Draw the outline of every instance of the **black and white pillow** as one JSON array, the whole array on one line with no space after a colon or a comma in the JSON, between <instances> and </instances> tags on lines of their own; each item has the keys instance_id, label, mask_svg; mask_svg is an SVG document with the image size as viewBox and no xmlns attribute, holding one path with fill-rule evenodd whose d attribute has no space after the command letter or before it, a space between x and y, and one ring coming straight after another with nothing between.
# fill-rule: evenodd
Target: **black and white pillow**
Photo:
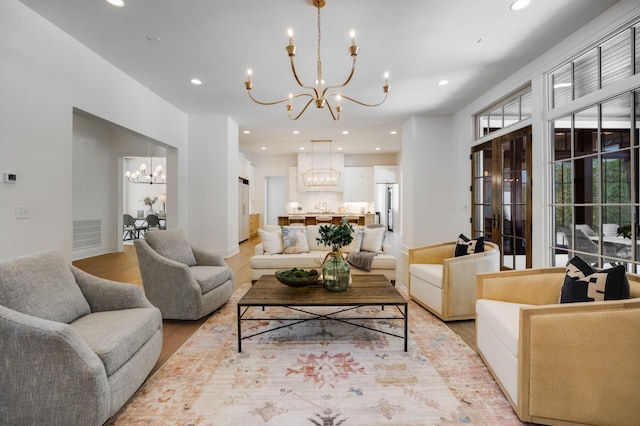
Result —
<instances>
[{"instance_id":1,"label":"black and white pillow","mask_svg":"<svg viewBox=\"0 0 640 426\"><path fill-rule=\"evenodd\" d=\"M474 240L469 239L464 234L460 234L457 241L455 249L455 257L457 257L475 253L479 253L484 251L484 237L480 237Z\"/></svg>"},{"instance_id":2,"label":"black and white pillow","mask_svg":"<svg viewBox=\"0 0 640 426\"><path fill-rule=\"evenodd\" d=\"M620 265L604 270L598 270L593 268L576 255L568 262L560 299L560 303L567 303L612 300L628 299L630 295L630 291L629 284L624 265Z\"/></svg>"}]
</instances>

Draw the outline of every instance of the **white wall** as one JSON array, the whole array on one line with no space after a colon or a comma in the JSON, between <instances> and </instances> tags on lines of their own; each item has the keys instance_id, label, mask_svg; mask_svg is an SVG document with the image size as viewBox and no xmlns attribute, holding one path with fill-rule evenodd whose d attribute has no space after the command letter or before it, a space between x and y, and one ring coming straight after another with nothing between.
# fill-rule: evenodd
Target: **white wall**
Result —
<instances>
[{"instance_id":1,"label":"white wall","mask_svg":"<svg viewBox=\"0 0 640 426\"><path fill-rule=\"evenodd\" d=\"M468 160L456 156L452 150L451 116L414 116L403 125L402 162L401 160L402 179L400 186L400 207L402 242L404 247L415 247L432 243L453 240L461 232L469 233L469 224L456 222L454 212L463 207L455 204L454 183L459 170L470 167Z\"/></svg>"},{"instance_id":2,"label":"white wall","mask_svg":"<svg viewBox=\"0 0 640 426\"><path fill-rule=\"evenodd\" d=\"M116 234L112 231L115 225L115 217L113 209L113 202L116 192L113 183L115 179L113 168L110 164L110 130L106 127L97 125L88 119L78 116L74 116L73 124L72 173L72 220L100 220L102 225L101 230L101 241L100 245L73 250L73 258L87 257L106 252L113 248L116 240Z\"/></svg>"},{"instance_id":3,"label":"white wall","mask_svg":"<svg viewBox=\"0 0 640 426\"><path fill-rule=\"evenodd\" d=\"M288 155L261 155L247 156L255 168L255 176L253 180L250 184L254 193L254 206L255 210L251 213L259 213L260 217L261 227L265 224L265 220L266 208L265 204L266 184L266 177L271 176L278 176L287 178L288 174L288 167L293 167L297 166L297 154L292 154ZM286 204L286 194L284 194L285 202Z\"/></svg>"},{"instance_id":4,"label":"white wall","mask_svg":"<svg viewBox=\"0 0 640 426\"><path fill-rule=\"evenodd\" d=\"M73 188L73 115L74 107L182 150L187 149L187 116L183 113L117 69L16 0L5 0L0 3L0 118L0 171L14 171L19 178L16 184L0 184L0 259L23 255L50 248L59 249L70 261L72 248ZM30 219L15 219L15 206L30 206ZM174 172L186 194L188 188L186 178L180 179L180 167L176 165ZM176 217L185 211L176 204ZM114 161L110 166L115 174L117 167Z\"/></svg>"},{"instance_id":5,"label":"white wall","mask_svg":"<svg viewBox=\"0 0 640 426\"><path fill-rule=\"evenodd\" d=\"M229 256L239 251L238 232L238 178L239 174L238 127L228 116L189 116L189 153L188 170L191 192L188 204L189 229L187 236L193 245L212 250L224 256Z\"/></svg>"}]
</instances>

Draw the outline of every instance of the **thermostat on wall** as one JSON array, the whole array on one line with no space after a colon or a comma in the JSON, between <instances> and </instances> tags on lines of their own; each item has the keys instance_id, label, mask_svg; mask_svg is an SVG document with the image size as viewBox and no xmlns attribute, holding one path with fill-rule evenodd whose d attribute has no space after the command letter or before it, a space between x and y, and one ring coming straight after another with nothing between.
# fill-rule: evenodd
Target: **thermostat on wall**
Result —
<instances>
[{"instance_id":1,"label":"thermostat on wall","mask_svg":"<svg viewBox=\"0 0 640 426\"><path fill-rule=\"evenodd\" d=\"M17 181L17 176L15 173L9 172L3 172L3 182L6 183L16 183Z\"/></svg>"}]
</instances>

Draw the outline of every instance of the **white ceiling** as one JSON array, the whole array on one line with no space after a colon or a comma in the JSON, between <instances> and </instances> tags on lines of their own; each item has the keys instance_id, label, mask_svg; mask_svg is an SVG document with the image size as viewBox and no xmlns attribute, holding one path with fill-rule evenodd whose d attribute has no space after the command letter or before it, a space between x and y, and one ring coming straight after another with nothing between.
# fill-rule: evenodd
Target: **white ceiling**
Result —
<instances>
[{"instance_id":1,"label":"white ceiling","mask_svg":"<svg viewBox=\"0 0 640 426\"><path fill-rule=\"evenodd\" d=\"M341 120L334 123L326 109L309 108L298 121L287 119L285 104L263 107L250 101L244 88L247 67L253 70L253 96L269 102L299 91L293 78L285 48L288 42L287 29L292 27L297 48L296 63L301 79L311 85L316 78L317 10L310 0L125 0L125 8L116 8L101 0L20 0L26 5L138 81L188 114L228 114L240 127L240 151L246 153L295 153L300 146L311 147L310 139L332 139L334 147L343 147L345 153L391 153L400 151L401 123L413 114L445 114L454 112L550 48L615 3L611 0L533 0L531 6L519 12L509 11L510 0L328 0L322 11L322 47L323 79L329 84L337 84L346 78L351 65L348 51L350 30L354 29L360 50L354 78L342 93L368 103L375 103L382 99L383 73L390 72L390 97L381 107L367 108L344 101ZM204 81L200 87L189 83L194 76ZM451 81L446 87L436 85L442 78Z\"/></svg>"}]
</instances>

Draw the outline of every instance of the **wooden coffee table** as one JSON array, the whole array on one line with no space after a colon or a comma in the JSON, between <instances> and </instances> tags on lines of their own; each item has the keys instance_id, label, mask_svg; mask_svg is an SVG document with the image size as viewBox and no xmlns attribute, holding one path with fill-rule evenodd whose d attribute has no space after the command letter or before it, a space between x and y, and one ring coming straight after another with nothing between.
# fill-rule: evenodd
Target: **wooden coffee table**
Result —
<instances>
[{"instance_id":1,"label":"wooden coffee table","mask_svg":"<svg viewBox=\"0 0 640 426\"><path fill-rule=\"evenodd\" d=\"M263 275L237 303L238 351L242 352L242 340L304 322L312 320L331 320L338 321L392 336L404 339L404 351L407 352L408 324L408 302L387 279L384 275L352 275L352 282L346 291L340 292L333 292L326 290L321 284L298 288L291 288L281 283L272 275ZM282 307L306 314L306 317L294 318L288 316L281 318L272 317L252 318L244 317L248 310L257 307L263 309L267 307ZM367 320L374 321L392 319L404 319L404 336L369 327L365 324L354 322L354 320ZM253 321L279 320L286 320L288 324L242 337L242 321ZM393 306L397 312L389 316L364 317L360 316L335 316L353 310L363 306L380 306L382 312L386 306ZM336 307L336 311L320 314L307 310L308 307Z\"/></svg>"}]
</instances>

